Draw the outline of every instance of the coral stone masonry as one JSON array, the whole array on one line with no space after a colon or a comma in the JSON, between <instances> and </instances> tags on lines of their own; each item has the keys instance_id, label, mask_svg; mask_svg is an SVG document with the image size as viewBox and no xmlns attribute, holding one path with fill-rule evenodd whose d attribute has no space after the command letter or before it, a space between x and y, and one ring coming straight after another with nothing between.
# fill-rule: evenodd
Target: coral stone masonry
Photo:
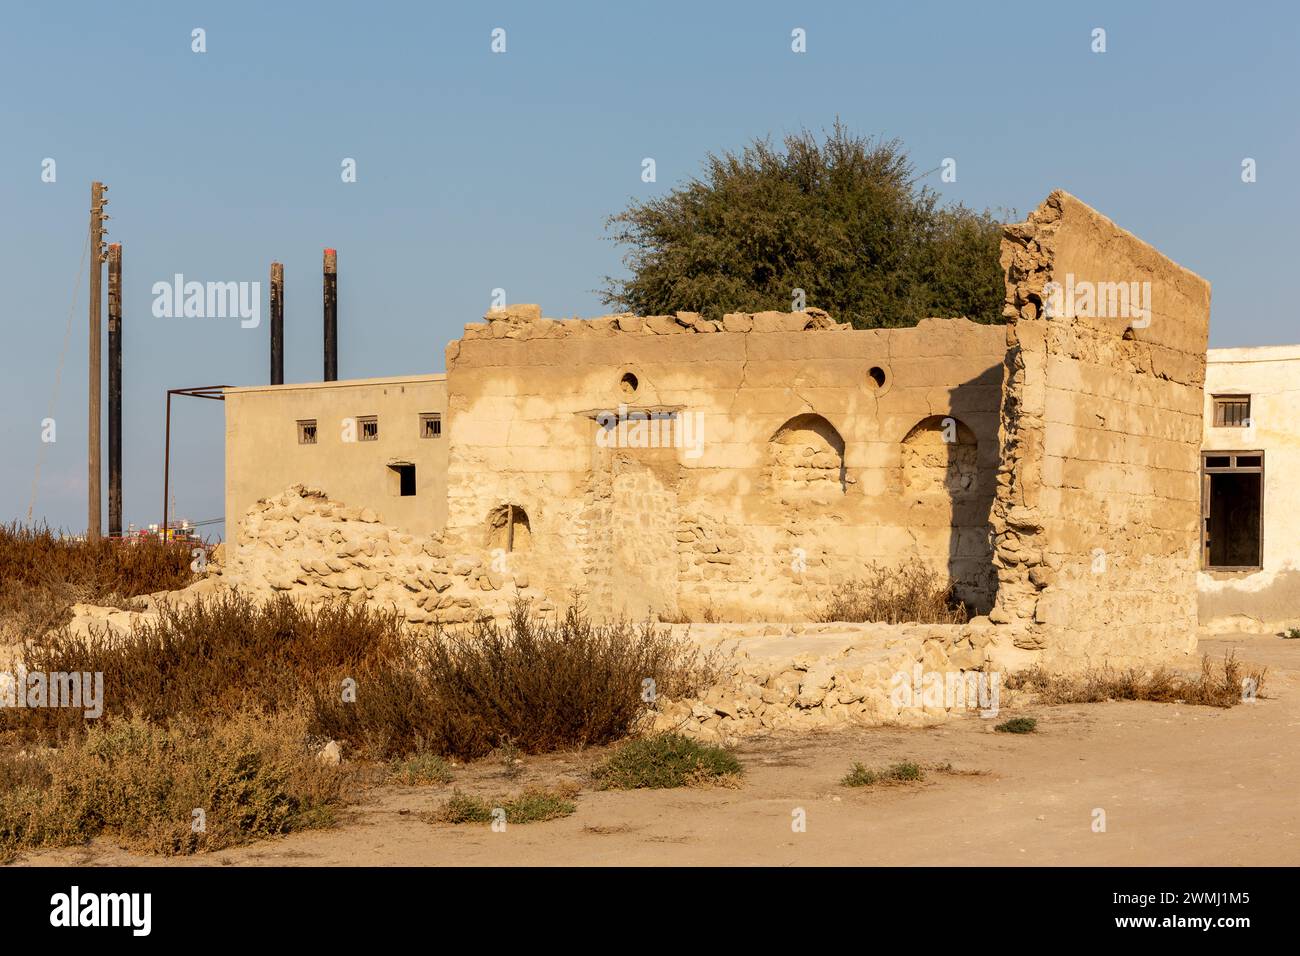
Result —
<instances>
[{"instance_id":1,"label":"coral stone masonry","mask_svg":"<svg viewBox=\"0 0 1300 956\"><path fill-rule=\"evenodd\" d=\"M492 310L446 347L446 376L232 390L227 403L228 510L248 517L234 534L230 566L246 581L349 595L401 607L416 624L501 613L508 599L520 593L549 608L579 599L594 616L770 623L810 621L836 585L861 575L864 567L918 560L941 572L975 616L970 625L927 630L895 663L955 659L960 670L1040 663L1063 667L1170 659L1196 647L1198 574L1207 558L1203 485L1221 502L1251 486L1249 449L1241 447L1246 477L1207 480L1201 451L1206 409L1231 423L1246 415L1239 395L1213 405L1204 392L1210 285L1065 192L1054 192L1024 222L1005 227L1006 325L988 326L957 318L929 318L913 328L855 330L820 311L550 319L534 304ZM1251 556L1240 516L1248 505L1215 512L1239 517L1212 554ZM330 554L313 555L303 542L320 536ZM890 644L874 624L872 647ZM345 513L347 528L320 522ZM1236 608L1241 588L1219 602Z\"/></svg>"},{"instance_id":2,"label":"coral stone masonry","mask_svg":"<svg viewBox=\"0 0 1300 956\"><path fill-rule=\"evenodd\" d=\"M1068 194L1056 191L1023 223L1006 228L1002 256L1007 278L1007 346L998 489L991 520L999 589L993 622L1017 628L1016 644L1056 657L1107 660L1129 657L1162 657L1195 649L1201 423L1211 286ZM1061 288L1093 290L1093 302L1063 303ZM1151 291L1145 310L1133 305L1144 287ZM1122 290L1139 291L1124 308Z\"/></svg>"}]
</instances>

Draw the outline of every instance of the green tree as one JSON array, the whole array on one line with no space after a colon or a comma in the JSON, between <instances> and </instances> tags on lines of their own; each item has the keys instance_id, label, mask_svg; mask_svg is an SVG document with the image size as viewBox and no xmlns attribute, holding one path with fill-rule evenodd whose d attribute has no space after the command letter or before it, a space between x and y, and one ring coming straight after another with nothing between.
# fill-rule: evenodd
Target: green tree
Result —
<instances>
[{"instance_id":1,"label":"green tree","mask_svg":"<svg viewBox=\"0 0 1300 956\"><path fill-rule=\"evenodd\" d=\"M795 288L804 290L806 302L860 328L912 326L927 316L964 316L982 323L1000 322L1005 289L999 257L1001 226L988 210L979 214L959 204L941 208L934 190L917 185L917 175L900 142L854 137L839 122L822 141L807 131L785 137L782 149L757 139L740 153L709 154L702 175L662 197L632 204L606 221L610 238L629 247L623 261L632 274L628 279L607 278L601 294L605 304L645 315L689 310L714 318L731 311L791 310Z\"/></svg>"}]
</instances>

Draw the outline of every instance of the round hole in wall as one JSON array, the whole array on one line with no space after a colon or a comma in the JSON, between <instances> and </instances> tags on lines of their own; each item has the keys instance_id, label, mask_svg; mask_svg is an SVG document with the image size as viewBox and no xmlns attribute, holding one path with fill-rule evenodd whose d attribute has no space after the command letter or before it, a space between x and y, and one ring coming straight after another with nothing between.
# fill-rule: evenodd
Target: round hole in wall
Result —
<instances>
[{"instance_id":1,"label":"round hole in wall","mask_svg":"<svg viewBox=\"0 0 1300 956\"><path fill-rule=\"evenodd\" d=\"M883 388L886 382L886 375L883 369L878 366L872 366L868 372L868 376L873 388L878 389Z\"/></svg>"},{"instance_id":2,"label":"round hole in wall","mask_svg":"<svg viewBox=\"0 0 1300 956\"><path fill-rule=\"evenodd\" d=\"M631 372L627 372L620 378L620 389L625 394L632 394L639 388L639 382L637 376Z\"/></svg>"}]
</instances>

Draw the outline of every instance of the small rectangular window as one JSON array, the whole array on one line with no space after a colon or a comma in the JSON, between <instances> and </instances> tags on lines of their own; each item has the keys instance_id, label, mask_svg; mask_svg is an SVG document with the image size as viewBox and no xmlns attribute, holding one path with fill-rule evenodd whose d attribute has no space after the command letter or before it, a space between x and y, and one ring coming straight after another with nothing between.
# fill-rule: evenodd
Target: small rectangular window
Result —
<instances>
[{"instance_id":1,"label":"small rectangular window","mask_svg":"<svg viewBox=\"0 0 1300 956\"><path fill-rule=\"evenodd\" d=\"M1250 409L1251 403L1249 395L1214 395L1214 427L1247 427L1251 416Z\"/></svg>"},{"instance_id":2,"label":"small rectangular window","mask_svg":"<svg viewBox=\"0 0 1300 956\"><path fill-rule=\"evenodd\" d=\"M316 444L317 440L317 424L316 420L300 420L297 422L298 440L298 444Z\"/></svg>"},{"instance_id":3,"label":"small rectangular window","mask_svg":"<svg viewBox=\"0 0 1300 956\"><path fill-rule=\"evenodd\" d=\"M427 412L420 414L420 438L439 438L441 435L441 417L440 413Z\"/></svg>"},{"instance_id":4,"label":"small rectangular window","mask_svg":"<svg viewBox=\"0 0 1300 956\"><path fill-rule=\"evenodd\" d=\"M377 416L360 416L357 418L358 428L358 441L375 441L378 439L379 429Z\"/></svg>"}]
</instances>

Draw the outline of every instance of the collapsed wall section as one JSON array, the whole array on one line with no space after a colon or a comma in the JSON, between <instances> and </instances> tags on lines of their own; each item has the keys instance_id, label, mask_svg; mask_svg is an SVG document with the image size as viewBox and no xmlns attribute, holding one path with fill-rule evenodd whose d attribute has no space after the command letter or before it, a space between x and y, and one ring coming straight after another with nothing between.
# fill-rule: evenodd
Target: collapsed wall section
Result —
<instances>
[{"instance_id":1,"label":"collapsed wall section","mask_svg":"<svg viewBox=\"0 0 1300 956\"><path fill-rule=\"evenodd\" d=\"M1193 650L1196 637L1200 450L1210 285L1065 192L1051 194L1025 222L1006 227L1001 258L1007 274L1007 352L1000 436L1002 456L991 520L999 589L991 620L1013 630L1015 644L1062 663L1160 659Z\"/></svg>"}]
</instances>

